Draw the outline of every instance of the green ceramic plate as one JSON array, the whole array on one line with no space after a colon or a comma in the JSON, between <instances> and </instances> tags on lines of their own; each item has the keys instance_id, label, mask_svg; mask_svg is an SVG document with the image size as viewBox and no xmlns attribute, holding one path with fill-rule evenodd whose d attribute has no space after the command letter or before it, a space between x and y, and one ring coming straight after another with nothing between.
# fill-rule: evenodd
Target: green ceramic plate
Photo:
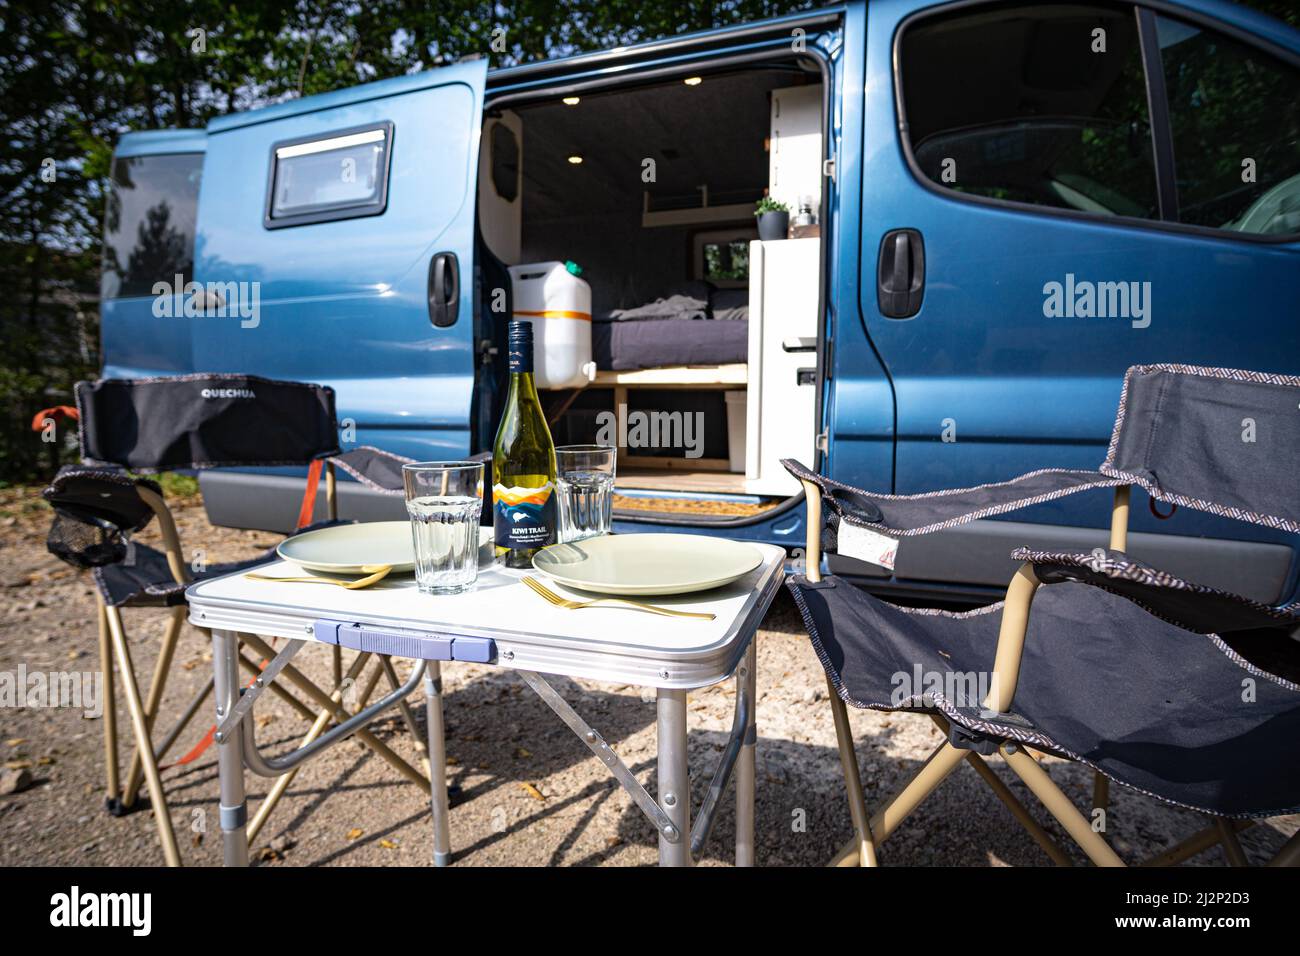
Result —
<instances>
[{"instance_id":1,"label":"green ceramic plate","mask_svg":"<svg viewBox=\"0 0 1300 956\"><path fill-rule=\"evenodd\" d=\"M365 566L390 564L394 572L408 572L414 569L414 553L409 521L384 521L341 525L317 530L286 539L277 548L277 553L282 559L293 562L306 569L335 574L360 574ZM489 562L492 558L491 528L480 528L480 566L484 564L485 551Z\"/></svg>"},{"instance_id":2,"label":"green ceramic plate","mask_svg":"<svg viewBox=\"0 0 1300 956\"><path fill-rule=\"evenodd\" d=\"M755 548L742 542L690 534L650 533L646 534L608 535L545 548L532 558L534 568L564 585L592 592L628 595L663 595L689 593L719 587L737 580L761 564L763 555Z\"/></svg>"}]
</instances>

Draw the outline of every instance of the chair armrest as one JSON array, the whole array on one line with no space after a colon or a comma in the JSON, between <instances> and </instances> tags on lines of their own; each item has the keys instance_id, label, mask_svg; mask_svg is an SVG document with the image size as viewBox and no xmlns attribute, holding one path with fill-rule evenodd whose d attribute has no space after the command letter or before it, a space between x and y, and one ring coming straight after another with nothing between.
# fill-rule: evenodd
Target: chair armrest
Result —
<instances>
[{"instance_id":1,"label":"chair armrest","mask_svg":"<svg viewBox=\"0 0 1300 956\"><path fill-rule=\"evenodd\" d=\"M923 535L970 522L980 518L1002 514L1091 489L1115 487L1129 483L1127 479L1107 476L1095 471L1063 469L1044 469L1028 473L1004 482L911 495L893 495L867 491L812 472L794 459L785 459L782 463L790 473L801 480L813 482L821 489L826 524L836 530L841 520L895 537Z\"/></svg>"},{"instance_id":2,"label":"chair armrest","mask_svg":"<svg viewBox=\"0 0 1300 956\"><path fill-rule=\"evenodd\" d=\"M148 479L138 478L117 467L97 467L82 465L65 465L41 494L55 512L47 543L47 550L73 567L84 569L107 566L123 560L128 538L148 525L155 515L154 503L144 497L151 494L161 501L158 483Z\"/></svg>"},{"instance_id":3,"label":"chair armrest","mask_svg":"<svg viewBox=\"0 0 1300 956\"><path fill-rule=\"evenodd\" d=\"M385 494L398 495L405 494L401 465L415 461L371 446L358 447L327 459L368 487Z\"/></svg>"},{"instance_id":4,"label":"chair armrest","mask_svg":"<svg viewBox=\"0 0 1300 956\"><path fill-rule=\"evenodd\" d=\"M1072 582L1096 587L1126 598L1156 617L1195 633L1228 633L1247 629L1288 627L1300 623L1300 607L1274 608L1229 591L1187 581L1169 572L1150 566L1120 551L1098 549L1089 553L1048 552L1022 548L1011 552L1014 559L1031 563L1040 581L1045 585Z\"/></svg>"}]
</instances>

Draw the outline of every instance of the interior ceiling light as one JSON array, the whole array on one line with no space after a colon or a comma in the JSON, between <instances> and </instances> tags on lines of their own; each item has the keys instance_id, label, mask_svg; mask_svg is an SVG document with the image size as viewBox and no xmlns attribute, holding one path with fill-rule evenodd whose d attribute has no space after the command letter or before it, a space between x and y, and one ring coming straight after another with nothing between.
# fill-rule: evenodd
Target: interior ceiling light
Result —
<instances>
[{"instance_id":1,"label":"interior ceiling light","mask_svg":"<svg viewBox=\"0 0 1300 956\"><path fill-rule=\"evenodd\" d=\"M702 83L702 78L698 76L692 76L694 77L689 77L684 80L684 83L689 86L696 86Z\"/></svg>"},{"instance_id":2,"label":"interior ceiling light","mask_svg":"<svg viewBox=\"0 0 1300 956\"><path fill-rule=\"evenodd\" d=\"M580 101L580 97L576 96L563 97L562 101L565 105L572 106L578 105Z\"/></svg>"},{"instance_id":3,"label":"interior ceiling light","mask_svg":"<svg viewBox=\"0 0 1300 956\"><path fill-rule=\"evenodd\" d=\"M575 165L580 165L583 161L583 156L574 154L567 157L568 163Z\"/></svg>"}]
</instances>

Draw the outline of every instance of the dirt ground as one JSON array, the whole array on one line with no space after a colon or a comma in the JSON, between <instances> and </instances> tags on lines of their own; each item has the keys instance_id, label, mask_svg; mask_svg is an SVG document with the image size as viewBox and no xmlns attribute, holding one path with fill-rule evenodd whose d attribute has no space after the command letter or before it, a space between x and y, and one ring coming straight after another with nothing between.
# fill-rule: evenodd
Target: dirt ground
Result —
<instances>
[{"instance_id":1,"label":"dirt ground","mask_svg":"<svg viewBox=\"0 0 1300 956\"><path fill-rule=\"evenodd\" d=\"M450 781L462 790L450 816L456 865L651 865L657 857L655 832L601 764L511 672L486 665L444 664ZM758 748L757 861L766 866L820 865L851 836L823 675L789 599L782 593L758 634ZM0 774L25 770L33 780L24 790L0 797L0 865L138 866L162 862L152 816L148 809L115 819L103 810L102 719L87 718L78 708L0 708ZM305 765L252 847L256 865L429 865L432 857L427 805L420 791L353 738ZM0 672L96 671L99 667L92 580L55 560L44 548L50 514L32 489L0 490ZM881 862L894 865L1043 865L1049 861L971 769L963 767L882 846ZM630 687L561 679L555 685L654 792L655 712L652 694ZM851 718L870 803L893 790L940 740L937 730L922 716L853 711ZM211 748L189 763L163 771L184 862L202 867L220 864L215 755ZM1143 857L1203 826L1205 819L1122 790L1114 795L1106 826L1114 847L1128 860ZM735 686L728 682L690 695L690 762L697 808L730 727ZM212 528L197 500L174 501L183 542L215 562L251 556L276 542L271 534ZM197 632L186 627L165 699L164 724L210 675L210 648ZM269 694L258 713L260 743L289 749L308 729L305 719ZM137 673L150 675L165 615L141 609L125 612ZM1255 862L1276 850L1300 823L1292 816L1252 827L1240 839ZM729 792L701 863L730 863L734 816ZM1090 772L1051 760L1049 773L1081 807L1091 796ZM405 758L418 761L410 735L398 716L379 722L375 733ZM324 647L306 649L294 662L323 685L330 670ZM167 759L189 752L210 726L210 701ZM996 758L991 765L1017 796L1034 807L1024 787ZM122 772L130 755L129 721L119 693ZM250 814L266 792L268 781L248 774ZM1073 847L1046 813L1035 806L1034 813L1065 847ZM1220 865L1224 855L1215 847L1192 862ZM410 698L422 730L422 694ZM156 541L152 526L140 540Z\"/></svg>"}]
</instances>

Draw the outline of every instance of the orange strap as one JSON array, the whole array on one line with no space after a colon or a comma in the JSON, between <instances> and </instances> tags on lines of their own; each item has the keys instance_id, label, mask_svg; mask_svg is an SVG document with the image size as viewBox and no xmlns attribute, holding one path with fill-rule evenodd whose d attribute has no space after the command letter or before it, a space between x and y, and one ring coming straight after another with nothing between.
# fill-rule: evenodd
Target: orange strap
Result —
<instances>
[{"instance_id":1,"label":"orange strap","mask_svg":"<svg viewBox=\"0 0 1300 956\"><path fill-rule=\"evenodd\" d=\"M564 318L590 322L592 318L590 313L570 310L549 310L531 311L517 310L512 313L516 316L551 318Z\"/></svg>"},{"instance_id":2,"label":"orange strap","mask_svg":"<svg viewBox=\"0 0 1300 956\"><path fill-rule=\"evenodd\" d=\"M44 429L46 421L52 419L56 421L63 418L75 421L79 419L79 414L76 408L72 406L60 405L38 411L32 421L31 430L38 433Z\"/></svg>"},{"instance_id":3,"label":"orange strap","mask_svg":"<svg viewBox=\"0 0 1300 956\"><path fill-rule=\"evenodd\" d=\"M171 763L159 766L160 771L187 764L193 761L203 754L212 745L217 727L214 723L209 729L203 738L188 752L183 756ZM258 667L259 672L265 669L269 662L264 659L259 662ZM245 689L253 687L259 677L255 676L245 685Z\"/></svg>"},{"instance_id":4,"label":"orange strap","mask_svg":"<svg viewBox=\"0 0 1300 956\"><path fill-rule=\"evenodd\" d=\"M310 463L306 486L295 529L300 529L311 523L320 479L324 464L323 460L318 459ZM190 763L203 754L214 742L217 726L213 725L199 742L187 753L172 763L160 767L161 770ZM265 668L268 663L265 659L259 662L259 671ZM253 677L245 687L252 687L258 678ZM73 417L76 418L76 410L72 408ZM38 431L40 426L34 426Z\"/></svg>"},{"instance_id":5,"label":"orange strap","mask_svg":"<svg viewBox=\"0 0 1300 956\"><path fill-rule=\"evenodd\" d=\"M159 766L160 771L187 764L193 761L203 754L214 742L217 727L214 723L209 729L202 739L188 752L183 756L171 763ZM250 689L255 683L258 677L254 676L245 687ZM264 669L268 662L264 660L259 663L259 670Z\"/></svg>"},{"instance_id":6,"label":"orange strap","mask_svg":"<svg viewBox=\"0 0 1300 956\"><path fill-rule=\"evenodd\" d=\"M324 463L320 458L312 462L309 469L304 495L295 527L298 530L309 525L312 521L319 483Z\"/></svg>"},{"instance_id":7,"label":"orange strap","mask_svg":"<svg viewBox=\"0 0 1300 956\"><path fill-rule=\"evenodd\" d=\"M196 746L183 756L171 763L159 766L160 771L187 764L201 756L213 743L217 726L213 724L205 735Z\"/></svg>"}]
</instances>

